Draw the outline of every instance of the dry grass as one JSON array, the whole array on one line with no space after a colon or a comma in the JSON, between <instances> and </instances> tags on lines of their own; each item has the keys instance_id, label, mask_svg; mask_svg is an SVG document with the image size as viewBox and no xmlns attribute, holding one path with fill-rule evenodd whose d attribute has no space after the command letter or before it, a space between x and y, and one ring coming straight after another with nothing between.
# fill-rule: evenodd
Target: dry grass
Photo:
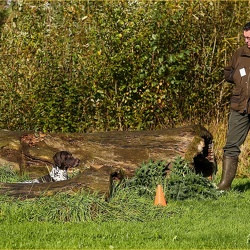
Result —
<instances>
[{"instance_id":1,"label":"dry grass","mask_svg":"<svg viewBox=\"0 0 250 250\"><path fill-rule=\"evenodd\" d=\"M222 162L223 150L223 146L225 145L228 121L226 115L224 119L219 121L219 122L215 121L206 126L207 129L213 134L214 140L214 146L215 154L217 158L218 169L218 173L220 176L221 172ZM241 149L241 153L239 159L239 164L237 174L237 176L242 177L250 177L250 171L249 167L250 163L250 146L249 148L250 142L250 133L243 145L242 145Z\"/></svg>"},{"instance_id":2,"label":"dry grass","mask_svg":"<svg viewBox=\"0 0 250 250\"><path fill-rule=\"evenodd\" d=\"M250 142L250 135L249 135L246 140L244 144L243 144L241 149L242 151L240 156L239 163L238 176L243 177L249 177L250 175L250 171L249 167L250 163L250 146L249 148Z\"/></svg>"}]
</instances>

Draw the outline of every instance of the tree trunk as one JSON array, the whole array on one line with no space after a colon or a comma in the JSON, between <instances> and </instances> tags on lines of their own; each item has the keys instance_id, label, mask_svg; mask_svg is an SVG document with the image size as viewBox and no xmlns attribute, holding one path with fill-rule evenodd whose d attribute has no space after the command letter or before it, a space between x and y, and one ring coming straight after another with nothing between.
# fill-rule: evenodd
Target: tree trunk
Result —
<instances>
[{"instance_id":1,"label":"tree trunk","mask_svg":"<svg viewBox=\"0 0 250 250\"><path fill-rule=\"evenodd\" d=\"M76 192L82 188L88 192L98 192L108 198L111 190L112 174L116 170L109 168L104 167L98 170L93 168L87 169L82 173L68 180L55 182L43 183L0 183L0 194L3 194L20 198L32 198L40 196L49 196L54 194L58 192Z\"/></svg>"},{"instance_id":2,"label":"tree trunk","mask_svg":"<svg viewBox=\"0 0 250 250\"><path fill-rule=\"evenodd\" d=\"M55 153L62 150L70 151L73 155L81 160L79 168L81 173L70 180L54 183L30 184L22 184L2 183L0 189L0 193L7 193L14 196L33 197L43 194L52 194L59 191L74 190L80 187L87 190L92 190L100 192L108 196L110 191L110 187L113 178L124 176L130 177L134 175L135 170L144 162L151 160L164 160L168 163L172 162L177 156L181 156L192 163L197 173L201 173L205 176L210 176L216 172L216 164L213 149L213 139L211 133L201 126L194 125L185 127L148 131L123 131L84 133L51 133L45 134L32 132L0 131L0 165L8 165L12 166L21 172L28 172L33 179L41 176L47 174L53 163L52 158Z\"/></svg>"}]
</instances>

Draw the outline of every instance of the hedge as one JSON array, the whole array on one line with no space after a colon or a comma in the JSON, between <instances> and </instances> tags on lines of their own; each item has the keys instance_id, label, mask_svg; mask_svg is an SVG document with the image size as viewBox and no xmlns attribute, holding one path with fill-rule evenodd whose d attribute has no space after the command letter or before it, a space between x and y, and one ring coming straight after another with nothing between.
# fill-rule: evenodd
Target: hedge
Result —
<instances>
[{"instance_id":1,"label":"hedge","mask_svg":"<svg viewBox=\"0 0 250 250\"><path fill-rule=\"evenodd\" d=\"M10 5L1 6L0 19L1 31L0 44L0 129L21 130L33 130L55 132L83 132L115 130L153 129L176 126L187 123L207 123L225 116L228 106L231 85L223 81L223 68L228 61L233 51L244 42L241 38L241 30L248 17L250 9L248 1L141 1L137 0L101 1L62 0L58 1L24 1L12 0Z\"/></svg>"}]
</instances>

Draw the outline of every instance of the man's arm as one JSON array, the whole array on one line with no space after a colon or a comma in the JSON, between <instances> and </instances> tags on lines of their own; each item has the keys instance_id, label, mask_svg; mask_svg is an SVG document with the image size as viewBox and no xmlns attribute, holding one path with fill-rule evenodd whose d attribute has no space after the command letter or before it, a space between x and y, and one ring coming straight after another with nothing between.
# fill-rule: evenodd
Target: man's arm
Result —
<instances>
[{"instance_id":1,"label":"man's arm","mask_svg":"<svg viewBox=\"0 0 250 250\"><path fill-rule=\"evenodd\" d=\"M233 66L226 66L224 69L224 76L226 81L230 83L234 83L233 78L234 73L234 69Z\"/></svg>"},{"instance_id":2,"label":"man's arm","mask_svg":"<svg viewBox=\"0 0 250 250\"><path fill-rule=\"evenodd\" d=\"M233 77L234 75L235 70L237 66L237 64L236 66L238 58L241 54L241 51L239 50L237 50L233 55L230 61L229 60L229 64L225 67L224 68L224 77L226 81L230 83L234 83Z\"/></svg>"}]
</instances>

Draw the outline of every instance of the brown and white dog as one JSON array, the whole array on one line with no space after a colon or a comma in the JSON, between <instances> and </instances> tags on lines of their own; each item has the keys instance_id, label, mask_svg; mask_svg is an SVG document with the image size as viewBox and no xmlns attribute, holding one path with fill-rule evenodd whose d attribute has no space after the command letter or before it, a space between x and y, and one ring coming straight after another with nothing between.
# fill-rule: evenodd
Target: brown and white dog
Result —
<instances>
[{"instance_id":1,"label":"brown and white dog","mask_svg":"<svg viewBox=\"0 0 250 250\"><path fill-rule=\"evenodd\" d=\"M69 179L68 178L68 169L71 168L77 167L79 165L80 161L78 158L74 158L70 152L66 151L60 151L54 155L53 160L54 162L53 167L49 174L48 174L44 176L36 179L25 181L23 182L26 183L35 183L54 182L61 181Z\"/></svg>"}]
</instances>

